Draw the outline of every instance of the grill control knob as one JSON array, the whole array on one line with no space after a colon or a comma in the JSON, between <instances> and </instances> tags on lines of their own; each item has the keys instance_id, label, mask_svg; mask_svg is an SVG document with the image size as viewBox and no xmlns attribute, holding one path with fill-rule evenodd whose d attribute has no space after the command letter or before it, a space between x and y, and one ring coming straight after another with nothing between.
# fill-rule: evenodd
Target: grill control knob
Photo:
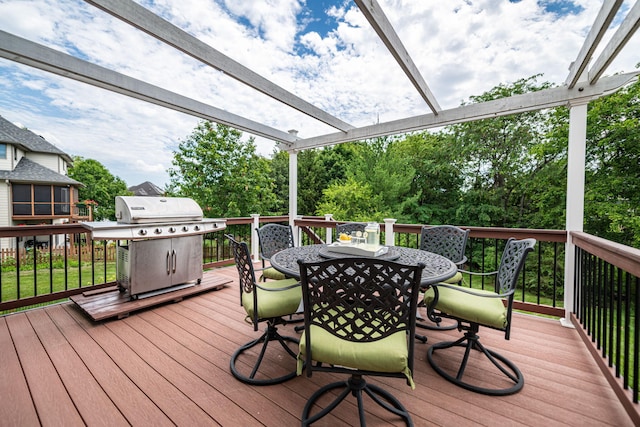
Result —
<instances>
[{"instance_id":1,"label":"grill control knob","mask_svg":"<svg viewBox=\"0 0 640 427\"><path fill-rule=\"evenodd\" d=\"M176 228L174 227L170 227L168 231L171 233L175 233L176 232Z\"/></svg>"},{"instance_id":2,"label":"grill control knob","mask_svg":"<svg viewBox=\"0 0 640 427\"><path fill-rule=\"evenodd\" d=\"M188 232L189 230L188 226L183 226L182 229L183 232Z\"/></svg>"},{"instance_id":3,"label":"grill control knob","mask_svg":"<svg viewBox=\"0 0 640 427\"><path fill-rule=\"evenodd\" d=\"M139 235L144 236L147 234L147 230L145 229L140 229L138 232Z\"/></svg>"},{"instance_id":4,"label":"grill control knob","mask_svg":"<svg viewBox=\"0 0 640 427\"><path fill-rule=\"evenodd\" d=\"M199 225L195 225L194 228L195 231L199 231L200 230L200 226Z\"/></svg>"},{"instance_id":5,"label":"grill control knob","mask_svg":"<svg viewBox=\"0 0 640 427\"><path fill-rule=\"evenodd\" d=\"M154 231L155 234L160 234L162 233L162 229L160 228L156 228Z\"/></svg>"}]
</instances>

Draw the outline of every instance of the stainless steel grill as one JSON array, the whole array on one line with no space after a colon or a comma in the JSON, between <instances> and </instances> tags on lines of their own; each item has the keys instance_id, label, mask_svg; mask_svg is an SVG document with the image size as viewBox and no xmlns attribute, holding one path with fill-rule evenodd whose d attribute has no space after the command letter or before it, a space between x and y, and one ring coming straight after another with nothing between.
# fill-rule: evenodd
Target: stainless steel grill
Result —
<instances>
[{"instance_id":1,"label":"stainless steel grill","mask_svg":"<svg viewBox=\"0 0 640 427\"><path fill-rule=\"evenodd\" d=\"M114 240L119 241L116 264L118 285L123 292L128 291L131 298L139 298L199 284L202 278L202 235L210 232L223 230L227 227L225 219L215 219L203 218L202 210L194 200L186 198L117 196L115 200L116 215L117 221L99 222L85 222L81 224L90 231L92 240Z\"/></svg>"}]
</instances>

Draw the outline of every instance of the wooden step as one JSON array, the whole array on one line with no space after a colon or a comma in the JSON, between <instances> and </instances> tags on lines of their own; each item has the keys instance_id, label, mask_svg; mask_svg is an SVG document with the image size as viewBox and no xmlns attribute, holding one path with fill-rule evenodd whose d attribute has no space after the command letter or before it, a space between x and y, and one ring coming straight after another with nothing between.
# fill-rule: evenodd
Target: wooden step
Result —
<instances>
[{"instance_id":1,"label":"wooden step","mask_svg":"<svg viewBox=\"0 0 640 427\"><path fill-rule=\"evenodd\" d=\"M132 312L170 302L177 302L187 297L200 294L214 290L218 290L231 282L230 278L223 276L215 276L209 275L201 283L186 287L179 286L172 288L167 288L165 292L149 296L141 295L136 299L131 299L128 292L121 292L118 287L109 287L83 293L69 297L93 320L98 321L115 317L119 319L129 316Z\"/></svg>"}]
</instances>

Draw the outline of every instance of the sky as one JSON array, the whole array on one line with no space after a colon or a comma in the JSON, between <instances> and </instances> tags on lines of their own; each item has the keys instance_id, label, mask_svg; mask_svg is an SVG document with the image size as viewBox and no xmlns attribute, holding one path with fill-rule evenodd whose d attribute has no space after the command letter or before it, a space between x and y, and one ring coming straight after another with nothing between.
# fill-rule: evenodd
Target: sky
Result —
<instances>
[{"instance_id":1,"label":"sky","mask_svg":"<svg viewBox=\"0 0 640 427\"><path fill-rule=\"evenodd\" d=\"M363 126L431 112L352 0L137 0L139 4L245 66L353 126ZM603 2L587 0L445 0L377 0L442 108L453 108L497 86L542 73L540 80L562 85ZM169 181L168 170L179 144L190 136L200 119L0 58L0 115L19 126L30 129L70 155L96 159L130 187L148 180L163 188ZM284 131L295 129L302 138L336 132L335 130L250 89L230 77L183 54L81 0L0 0L0 29L119 72ZM634 71L640 60L640 37L636 33L604 75ZM256 136L257 153L269 157L275 150L275 142ZM595 56L612 36L621 18L617 17ZM626 13L634 2L627 0L621 10Z\"/></svg>"}]
</instances>

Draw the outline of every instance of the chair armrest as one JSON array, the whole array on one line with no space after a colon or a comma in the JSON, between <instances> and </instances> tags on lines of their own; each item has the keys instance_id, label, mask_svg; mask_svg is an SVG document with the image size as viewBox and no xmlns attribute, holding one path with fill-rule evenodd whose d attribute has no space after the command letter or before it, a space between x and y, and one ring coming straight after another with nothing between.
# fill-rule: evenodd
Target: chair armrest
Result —
<instances>
[{"instance_id":1,"label":"chair armrest","mask_svg":"<svg viewBox=\"0 0 640 427\"><path fill-rule=\"evenodd\" d=\"M272 288L266 288L261 286L257 283L254 284L255 287L260 289L264 291L270 291L276 292L283 291L295 288L295 287L299 287L301 286L299 282L297 283L283 287L274 289Z\"/></svg>"},{"instance_id":2,"label":"chair armrest","mask_svg":"<svg viewBox=\"0 0 640 427\"><path fill-rule=\"evenodd\" d=\"M458 267L459 271L461 271L460 268L461 267L465 264L466 264L468 260L466 256L463 256L459 261L455 262L456 266Z\"/></svg>"},{"instance_id":3,"label":"chair armrest","mask_svg":"<svg viewBox=\"0 0 640 427\"><path fill-rule=\"evenodd\" d=\"M461 273L466 274L480 276L488 276L495 275L499 272L498 271L486 272L475 272L461 269L457 270Z\"/></svg>"},{"instance_id":4,"label":"chair armrest","mask_svg":"<svg viewBox=\"0 0 640 427\"><path fill-rule=\"evenodd\" d=\"M481 292L473 288L468 288L463 286L446 284L447 283L438 283L431 285L434 289L434 292L437 294L439 287L445 287L456 291L463 292L476 296L480 297L489 298L505 298L513 294L515 290L512 290L506 293L502 294L487 291Z\"/></svg>"}]
</instances>

